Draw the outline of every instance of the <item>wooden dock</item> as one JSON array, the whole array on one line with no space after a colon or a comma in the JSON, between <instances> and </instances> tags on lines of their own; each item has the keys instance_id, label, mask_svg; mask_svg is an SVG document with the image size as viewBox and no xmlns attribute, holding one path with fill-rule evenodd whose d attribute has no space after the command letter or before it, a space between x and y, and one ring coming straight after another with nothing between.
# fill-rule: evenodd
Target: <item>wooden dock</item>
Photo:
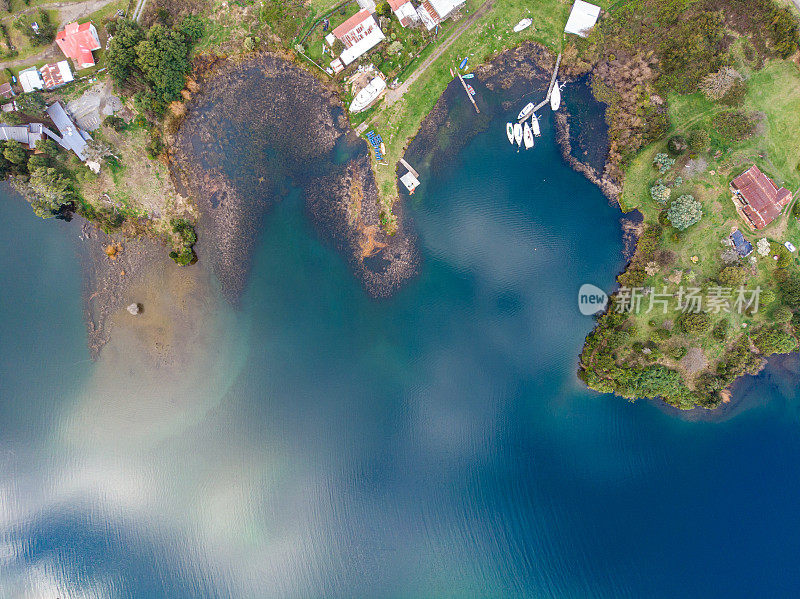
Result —
<instances>
[{"instance_id":1,"label":"wooden dock","mask_svg":"<svg viewBox=\"0 0 800 599\"><path fill-rule=\"evenodd\" d=\"M416 170L412 168L410 164L406 162L402 157L399 162L410 172L414 175L415 178L419 179L419 175Z\"/></svg>"},{"instance_id":2,"label":"wooden dock","mask_svg":"<svg viewBox=\"0 0 800 599\"><path fill-rule=\"evenodd\" d=\"M472 95L459 70L456 68L455 73L458 77L467 95L476 111L476 113L481 113ZM451 74L453 71L451 68Z\"/></svg>"},{"instance_id":3,"label":"wooden dock","mask_svg":"<svg viewBox=\"0 0 800 599\"><path fill-rule=\"evenodd\" d=\"M534 107L533 112L534 114L550 101L551 96L556 80L562 56L560 52L557 57L556 64L553 72L545 99ZM519 121L522 122L529 117L525 117L526 118Z\"/></svg>"}]
</instances>

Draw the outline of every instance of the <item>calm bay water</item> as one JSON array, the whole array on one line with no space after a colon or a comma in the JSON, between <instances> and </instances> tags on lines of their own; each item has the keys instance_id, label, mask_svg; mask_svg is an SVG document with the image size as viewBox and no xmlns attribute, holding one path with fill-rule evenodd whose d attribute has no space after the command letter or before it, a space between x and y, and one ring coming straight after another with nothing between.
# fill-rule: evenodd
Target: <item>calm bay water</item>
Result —
<instances>
[{"instance_id":1,"label":"calm bay water","mask_svg":"<svg viewBox=\"0 0 800 599\"><path fill-rule=\"evenodd\" d=\"M88 362L74 226L38 220L24 203L4 191L0 207L0 344L0 597L100 597L722 597L793 596L800 592L800 483L794 467L800 460L800 398L795 379L774 368L738 387L739 410L718 421L694 421L650 403L631 403L585 391L575 377L577 354L592 322L576 310L577 287L588 281L609 288L622 265L619 215L589 183L561 163L547 123L534 151L518 153L509 146L499 120L424 184L410 206L424 257L420 275L390 301L367 299L340 256L319 242L304 217L301 198L292 193L268 216L243 304L235 312L211 289L198 322L199 348L179 374L137 359L138 343L121 328L98 364Z\"/></svg>"}]
</instances>

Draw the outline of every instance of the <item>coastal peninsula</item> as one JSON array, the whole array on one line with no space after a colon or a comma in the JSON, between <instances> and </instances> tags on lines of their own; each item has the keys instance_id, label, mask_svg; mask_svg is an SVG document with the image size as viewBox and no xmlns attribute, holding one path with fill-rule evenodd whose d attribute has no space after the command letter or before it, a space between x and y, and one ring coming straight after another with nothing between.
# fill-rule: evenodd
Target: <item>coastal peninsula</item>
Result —
<instances>
[{"instance_id":1,"label":"coastal peninsula","mask_svg":"<svg viewBox=\"0 0 800 599\"><path fill-rule=\"evenodd\" d=\"M18 80L34 88L16 96L5 118L28 142L3 141L4 171L43 217L81 215L105 231L109 260L122 240L142 236L159 240L179 265L207 259L233 302L245 286L256 230L274 202L295 188L303 191L307 212L321 236L343 253L370 296L389 296L416 272L418 259L412 226L404 217L399 175L444 159L468 140L440 118L437 103L457 97L472 111L465 95L476 91L453 74L466 73L481 93L545 85L558 55L561 81L589 80L594 98L605 105L609 147L604 165L593 165L573 155L569 124L570 99L556 117L563 156L625 210L641 213L636 250L581 353L579 377L591 388L631 398L660 398L681 408L719 406L737 376L758 371L768 355L795 350L800 324L798 165L800 150L792 130L800 114L797 10L780 2L640 0L591 4L546 0L527 6L504 0L422 3L325 2L241 4L212 0L151 0L142 3L110 2L97 14L69 13L78 23L62 33L98 39L91 66L71 56L78 78L60 66L10 67L10 94ZM57 25L30 36L29 11L15 16L31 47L46 46ZM570 13L576 10L594 14L584 29L569 31ZM62 111L82 133L74 145L59 127ZM471 131L486 127L490 118L475 106ZM690 312L684 299L688 290L704 298ZM512 92L501 108L516 114L517 97Z\"/></svg>"}]
</instances>

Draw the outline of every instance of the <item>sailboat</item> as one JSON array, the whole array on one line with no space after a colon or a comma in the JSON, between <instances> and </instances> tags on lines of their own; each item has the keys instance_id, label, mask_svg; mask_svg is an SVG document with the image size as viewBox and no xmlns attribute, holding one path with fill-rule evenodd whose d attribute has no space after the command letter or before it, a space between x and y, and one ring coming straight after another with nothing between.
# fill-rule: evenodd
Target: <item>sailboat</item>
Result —
<instances>
[{"instance_id":1,"label":"sailboat","mask_svg":"<svg viewBox=\"0 0 800 599\"><path fill-rule=\"evenodd\" d=\"M520 112L518 116L518 120L522 120L526 118L532 112L534 108L534 104L532 103L528 103Z\"/></svg>"},{"instance_id":2,"label":"sailboat","mask_svg":"<svg viewBox=\"0 0 800 599\"><path fill-rule=\"evenodd\" d=\"M524 125L523 137L524 139L525 148L530 149L534 144L534 137L530 127L527 120Z\"/></svg>"},{"instance_id":3,"label":"sailboat","mask_svg":"<svg viewBox=\"0 0 800 599\"><path fill-rule=\"evenodd\" d=\"M514 32L521 32L532 24L532 19L528 18L524 18L515 25L513 29Z\"/></svg>"},{"instance_id":4,"label":"sailboat","mask_svg":"<svg viewBox=\"0 0 800 599\"><path fill-rule=\"evenodd\" d=\"M507 136L509 140L509 141L512 145L514 142L514 127L512 123L508 122L506 126Z\"/></svg>"},{"instance_id":5,"label":"sailboat","mask_svg":"<svg viewBox=\"0 0 800 599\"><path fill-rule=\"evenodd\" d=\"M561 93L559 85L557 80L556 80L552 91L550 101L552 110L556 112L559 108L561 103Z\"/></svg>"},{"instance_id":6,"label":"sailboat","mask_svg":"<svg viewBox=\"0 0 800 599\"><path fill-rule=\"evenodd\" d=\"M538 118L534 112L531 118L531 125L534 136L539 137L541 134L540 126Z\"/></svg>"},{"instance_id":7,"label":"sailboat","mask_svg":"<svg viewBox=\"0 0 800 599\"><path fill-rule=\"evenodd\" d=\"M517 145L521 146L522 142L523 134L523 128L519 123L515 123L513 127L514 135L514 139Z\"/></svg>"}]
</instances>

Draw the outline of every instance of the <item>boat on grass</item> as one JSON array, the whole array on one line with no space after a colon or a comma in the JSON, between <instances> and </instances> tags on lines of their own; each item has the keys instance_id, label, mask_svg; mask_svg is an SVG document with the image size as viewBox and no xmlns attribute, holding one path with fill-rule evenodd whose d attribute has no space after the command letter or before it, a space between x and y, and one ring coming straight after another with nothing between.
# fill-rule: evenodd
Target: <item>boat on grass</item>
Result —
<instances>
[{"instance_id":1,"label":"boat on grass","mask_svg":"<svg viewBox=\"0 0 800 599\"><path fill-rule=\"evenodd\" d=\"M523 134L523 129L520 123L516 123L513 128L514 132L514 139L517 145L521 146L522 142Z\"/></svg>"},{"instance_id":2,"label":"boat on grass","mask_svg":"<svg viewBox=\"0 0 800 599\"><path fill-rule=\"evenodd\" d=\"M508 137L510 143L513 144L514 142L514 127L512 123L508 122L506 126L507 137Z\"/></svg>"},{"instance_id":3,"label":"boat on grass","mask_svg":"<svg viewBox=\"0 0 800 599\"><path fill-rule=\"evenodd\" d=\"M527 118L532 112L534 108L534 104L531 102L526 105L520 112L518 116L518 120L522 120Z\"/></svg>"},{"instance_id":4,"label":"boat on grass","mask_svg":"<svg viewBox=\"0 0 800 599\"><path fill-rule=\"evenodd\" d=\"M540 124L537 116L534 112L531 117L531 125L533 134L537 137L541 135Z\"/></svg>"},{"instance_id":5,"label":"boat on grass","mask_svg":"<svg viewBox=\"0 0 800 599\"><path fill-rule=\"evenodd\" d=\"M550 101L552 110L556 112L559 108L561 103L561 92L557 79L551 93Z\"/></svg>"},{"instance_id":6,"label":"boat on grass","mask_svg":"<svg viewBox=\"0 0 800 599\"><path fill-rule=\"evenodd\" d=\"M513 31L516 32L520 32L529 27L532 23L532 19L526 18L520 21L514 26Z\"/></svg>"},{"instance_id":7,"label":"boat on grass","mask_svg":"<svg viewBox=\"0 0 800 599\"><path fill-rule=\"evenodd\" d=\"M530 127L527 120L524 125L523 134L524 142L526 150L532 148L534 144L534 137Z\"/></svg>"},{"instance_id":8,"label":"boat on grass","mask_svg":"<svg viewBox=\"0 0 800 599\"><path fill-rule=\"evenodd\" d=\"M349 108L350 112L355 113L362 111L372 104L386 87L386 83L381 77L375 77L356 95Z\"/></svg>"}]
</instances>

